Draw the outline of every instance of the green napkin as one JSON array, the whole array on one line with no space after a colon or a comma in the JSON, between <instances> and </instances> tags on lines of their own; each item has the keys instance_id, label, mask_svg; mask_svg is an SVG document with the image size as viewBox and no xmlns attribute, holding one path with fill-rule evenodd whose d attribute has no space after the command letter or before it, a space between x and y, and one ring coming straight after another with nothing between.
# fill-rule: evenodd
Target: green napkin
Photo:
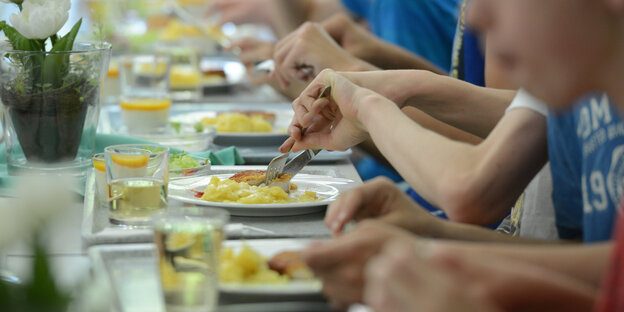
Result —
<instances>
[{"instance_id":1,"label":"green napkin","mask_svg":"<svg viewBox=\"0 0 624 312\"><path fill-rule=\"evenodd\" d=\"M199 157L206 158L210 159L212 165L244 165L245 163L243 159L240 155L236 147L233 146L220 150L216 152L209 151L198 153L193 153L189 155Z\"/></svg>"}]
</instances>

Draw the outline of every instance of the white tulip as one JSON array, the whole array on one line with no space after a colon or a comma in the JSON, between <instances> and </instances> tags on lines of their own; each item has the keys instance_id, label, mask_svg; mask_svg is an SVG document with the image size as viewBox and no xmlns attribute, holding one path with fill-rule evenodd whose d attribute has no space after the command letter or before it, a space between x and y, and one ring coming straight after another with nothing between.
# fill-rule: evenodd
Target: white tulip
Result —
<instances>
[{"instance_id":1,"label":"white tulip","mask_svg":"<svg viewBox=\"0 0 624 312\"><path fill-rule=\"evenodd\" d=\"M22 5L22 12L10 15L10 21L15 29L23 36L30 39L46 39L55 34L61 29L68 19L68 12L71 6L70 0L25 0Z\"/></svg>"}]
</instances>

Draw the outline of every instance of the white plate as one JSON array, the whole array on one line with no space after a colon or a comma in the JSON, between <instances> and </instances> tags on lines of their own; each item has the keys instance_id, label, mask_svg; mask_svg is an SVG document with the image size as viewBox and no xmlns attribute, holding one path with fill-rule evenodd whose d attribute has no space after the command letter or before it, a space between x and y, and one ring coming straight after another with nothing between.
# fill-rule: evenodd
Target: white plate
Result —
<instances>
[{"instance_id":1,"label":"white plate","mask_svg":"<svg viewBox=\"0 0 624 312\"><path fill-rule=\"evenodd\" d=\"M275 114L275 120L273 126L273 132L262 133L252 132L218 132L214 140L214 144L224 146L228 146L232 145L239 146L280 146L288 137L286 131L294 115L290 106L284 105L284 109L275 110L269 109L246 109L253 111L262 111ZM218 113L229 111L227 110L207 110L184 114L178 114L170 118L171 121L193 124L199 122L206 117L216 117ZM236 111L237 109L231 107L230 111Z\"/></svg>"},{"instance_id":2,"label":"white plate","mask_svg":"<svg viewBox=\"0 0 624 312\"><path fill-rule=\"evenodd\" d=\"M232 215L241 216L286 216L306 214L322 210L330 203L336 199L340 192L335 185L343 185L352 181L343 179L326 176L303 174L298 174L291 181L298 186L297 190L290 193L296 196L301 194L305 191L314 191L322 200L310 202L279 204L246 204L214 202L205 201L195 197L196 193L192 191L203 192L206 187L209 183L212 176L183 179L169 182L169 197L186 203L204 206L226 208ZM232 174L215 175L221 179L228 179Z\"/></svg>"},{"instance_id":3,"label":"white plate","mask_svg":"<svg viewBox=\"0 0 624 312\"><path fill-rule=\"evenodd\" d=\"M321 282L317 280L312 280L308 281L294 281L284 284L260 284L256 285L244 284L234 284L220 283L220 292L230 295L263 296L267 296L288 295L292 296L311 295L316 295L320 294L322 286ZM313 242L313 240L301 239L284 239L280 240L250 240L245 242L250 247L264 257L269 258L283 251L298 251L303 249ZM239 252L242 247L243 241L237 240L230 240L223 243L224 247L233 248L235 252Z\"/></svg>"}]
</instances>

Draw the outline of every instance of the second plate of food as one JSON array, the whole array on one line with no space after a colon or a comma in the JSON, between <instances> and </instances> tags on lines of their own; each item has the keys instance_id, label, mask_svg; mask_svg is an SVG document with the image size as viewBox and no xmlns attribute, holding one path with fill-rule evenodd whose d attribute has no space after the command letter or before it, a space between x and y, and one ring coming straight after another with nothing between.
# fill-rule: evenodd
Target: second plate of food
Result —
<instances>
[{"instance_id":1,"label":"second plate of food","mask_svg":"<svg viewBox=\"0 0 624 312\"><path fill-rule=\"evenodd\" d=\"M344 179L318 175L304 174L299 174L292 178L289 193L285 195L283 190L250 186L246 183L239 183L229 180L232 174L221 174L212 176L191 178L169 182L169 197L176 200L195 205L226 208L232 215L241 216L286 216L306 214L320 211L337 198L340 193L339 187L349 183Z\"/></svg>"}]
</instances>

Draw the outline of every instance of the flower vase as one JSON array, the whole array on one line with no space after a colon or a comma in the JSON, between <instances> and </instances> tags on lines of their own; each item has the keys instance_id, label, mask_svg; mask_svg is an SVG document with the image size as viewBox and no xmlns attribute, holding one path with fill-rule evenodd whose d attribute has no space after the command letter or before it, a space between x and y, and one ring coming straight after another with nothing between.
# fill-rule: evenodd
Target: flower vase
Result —
<instances>
[{"instance_id":1,"label":"flower vase","mask_svg":"<svg viewBox=\"0 0 624 312\"><path fill-rule=\"evenodd\" d=\"M109 43L76 43L71 51L61 52L27 51L13 50L10 45L0 45L0 97L4 111L3 127L6 144L7 162L9 174L18 174L25 170L33 170L37 172L54 171L74 171L81 175L89 166L95 147L95 138L99 112L101 88L108 65L111 47Z\"/></svg>"}]
</instances>

